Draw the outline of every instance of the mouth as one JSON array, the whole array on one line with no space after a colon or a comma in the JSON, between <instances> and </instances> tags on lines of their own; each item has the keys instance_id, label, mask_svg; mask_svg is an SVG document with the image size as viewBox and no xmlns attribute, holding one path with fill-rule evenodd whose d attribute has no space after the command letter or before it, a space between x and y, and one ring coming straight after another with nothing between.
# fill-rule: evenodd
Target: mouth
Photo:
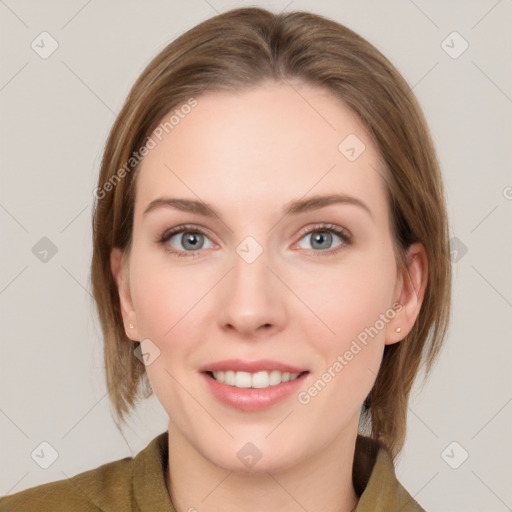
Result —
<instances>
[{"instance_id":1,"label":"mouth","mask_svg":"<svg viewBox=\"0 0 512 512\"><path fill-rule=\"evenodd\" d=\"M225 371L207 371L203 372L211 378L220 383L237 388L246 388L263 389L280 385L280 384L293 381L310 372L307 371L295 372L282 371L278 370L252 372L242 371L229 370Z\"/></svg>"},{"instance_id":2,"label":"mouth","mask_svg":"<svg viewBox=\"0 0 512 512\"><path fill-rule=\"evenodd\" d=\"M223 370L204 370L200 373L206 386L206 388L217 401L231 408L246 412L256 412L266 410L294 396L305 383L310 375L309 371L292 372L279 370L259 370L251 372L243 370L228 370L225 366Z\"/></svg>"},{"instance_id":3,"label":"mouth","mask_svg":"<svg viewBox=\"0 0 512 512\"><path fill-rule=\"evenodd\" d=\"M212 362L198 369L208 390L217 400L225 405L242 411L251 412L262 411L290 398L304 385L310 374L310 370L277 360L269 359L253 360L232 359Z\"/></svg>"}]
</instances>

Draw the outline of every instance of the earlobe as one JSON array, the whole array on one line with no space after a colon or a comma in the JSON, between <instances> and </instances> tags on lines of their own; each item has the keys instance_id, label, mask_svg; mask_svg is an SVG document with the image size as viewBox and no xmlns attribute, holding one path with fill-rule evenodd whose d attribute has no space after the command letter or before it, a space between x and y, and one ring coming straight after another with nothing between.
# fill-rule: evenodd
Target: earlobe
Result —
<instances>
[{"instance_id":1,"label":"earlobe","mask_svg":"<svg viewBox=\"0 0 512 512\"><path fill-rule=\"evenodd\" d=\"M400 310L389 324L386 337L386 344L393 344L399 342L409 334L413 327L421 309L428 279L428 263L424 246L420 243L415 243L409 247L406 253L406 263L405 267L400 269L400 273L397 280L397 287L395 291L396 302L400 304Z\"/></svg>"},{"instance_id":2,"label":"earlobe","mask_svg":"<svg viewBox=\"0 0 512 512\"><path fill-rule=\"evenodd\" d=\"M125 254L120 248L115 248L111 251L110 262L111 270L117 287L125 330L127 336L134 341L138 341L138 332L136 326L136 317L132 302L128 274L128 264L126 260Z\"/></svg>"}]
</instances>

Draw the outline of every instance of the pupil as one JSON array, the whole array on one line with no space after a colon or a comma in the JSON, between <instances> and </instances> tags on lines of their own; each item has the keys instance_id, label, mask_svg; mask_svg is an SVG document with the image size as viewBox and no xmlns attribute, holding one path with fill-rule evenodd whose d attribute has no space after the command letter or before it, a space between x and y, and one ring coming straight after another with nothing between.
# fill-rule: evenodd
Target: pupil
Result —
<instances>
[{"instance_id":1,"label":"pupil","mask_svg":"<svg viewBox=\"0 0 512 512\"><path fill-rule=\"evenodd\" d=\"M198 245L200 245L199 237L199 233L189 233L185 235L184 236L184 244L183 242L184 247L193 248L191 249L197 248Z\"/></svg>"},{"instance_id":2,"label":"pupil","mask_svg":"<svg viewBox=\"0 0 512 512\"><path fill-rule=\"evenodd\" d=\"M318 232L318 234L313 237L314 239L314 244L319 243L321 247L319 248L328 248L330 240L332 237L331 233L325 232ZM322 241L326 242L322 247Z\"/></svg>"}]
</instances>

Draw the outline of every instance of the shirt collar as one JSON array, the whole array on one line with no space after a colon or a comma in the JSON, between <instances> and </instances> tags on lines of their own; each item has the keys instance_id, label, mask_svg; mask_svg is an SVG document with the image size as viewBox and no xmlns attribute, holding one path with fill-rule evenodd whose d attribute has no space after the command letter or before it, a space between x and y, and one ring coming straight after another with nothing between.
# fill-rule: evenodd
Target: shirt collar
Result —
<instances>
[{"instance_id":1,"label":"shirt collar","mask_svg":"<svg viewBox=\"0 0 512 512\"><path fill-rule=\"evenodd\" d=\"M165 431L150 442L147 447L138 453L134 460L133 474L132 477L134 498L138 508L136 510L143 512L175 512L170 499L165 480L166 471L168 459L168 431Z\"/></svg>"},{"instance_id":2,"label":"shirt collar","mask_svg":"<svg viewBox=\"0 0 512 512\"><path fill-rule=\"evenodd\" d=\"M353 469L353 485L359 500L353 512L425 512L397 480L392 460L387 450L381 445L370 438L359 435L357 436ZM165 478L168 460L168 432L166 431L152 440L135 458L132 477L134 497L140 512L175 512L168 493Z\"/></svg>"},{"instance_id":3,"label":"shirt collar","mask_svg":"<svg viewBox=\"0 0 512 512\"><path fill-rule=\"evenodd\" d=\"M359 497L358 503L353 512L425 512L415 500L397 480L392 459L388 451L383 445L368 437L357 435L353 471L353 483L356 493Z\"/></svg>"}]
</instances>

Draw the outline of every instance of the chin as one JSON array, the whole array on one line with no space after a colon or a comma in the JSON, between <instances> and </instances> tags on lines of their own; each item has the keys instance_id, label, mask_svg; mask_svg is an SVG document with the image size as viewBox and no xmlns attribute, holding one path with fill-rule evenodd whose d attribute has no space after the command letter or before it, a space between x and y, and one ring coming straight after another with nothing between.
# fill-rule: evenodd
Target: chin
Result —
<instances>
[{"instance_id":1,"label":"chin","mask_svg":"<svg viewBox=\"0 0 512 512\"><path fill-rule=\"evenodd\" d=\"M209 450L202 450L203 456L207 458L211 463L218 467L231 472L250 474L277 473L286 470L295 465L300 463L300 456L299 449L295 449L292 444L275 446L267 439L260 442L256 441L249 441L247 437L243 440L239 439L230 439L229 442L220 444L214 451Z\"/></svg>"}]
</instances>

